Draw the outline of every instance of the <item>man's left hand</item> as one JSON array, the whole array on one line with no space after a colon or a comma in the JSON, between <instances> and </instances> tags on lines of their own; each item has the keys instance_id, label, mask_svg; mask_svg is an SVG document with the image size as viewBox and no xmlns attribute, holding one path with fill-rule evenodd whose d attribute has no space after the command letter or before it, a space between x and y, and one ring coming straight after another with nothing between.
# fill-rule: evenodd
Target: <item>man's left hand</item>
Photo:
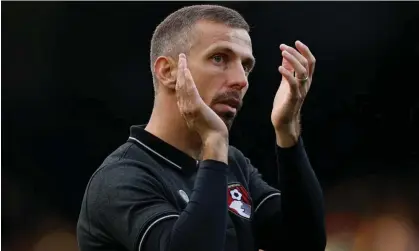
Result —
<instances>
[{"instance_id":1,"label":"man's left hand","mask_svg":"<svg viewBox=\"0 0 419 251\"><path fill-rule=\"evenodd\" d=\"M290 147L296 144L300 135L300 112L302 105L311 85L315 66L315 59L308 47L299 41L295 42L296 49L281 43L280 48L283 57L282 64L279 68L279 71L282 75L282 80L275 97L271 116L271 120L276 133L277 144L281 147Z\"/></svg>"}]
</instances>

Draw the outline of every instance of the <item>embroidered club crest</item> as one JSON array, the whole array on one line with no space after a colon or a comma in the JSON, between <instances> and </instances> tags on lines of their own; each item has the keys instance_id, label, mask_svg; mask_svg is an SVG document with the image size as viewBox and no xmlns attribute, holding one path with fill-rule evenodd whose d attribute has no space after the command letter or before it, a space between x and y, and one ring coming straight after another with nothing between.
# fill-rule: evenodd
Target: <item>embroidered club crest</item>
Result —
<instances>
[{"instance_id":1,"label":"embroidered club crest","mask_svg":"<svg viewBox=\"0 0 419 251\"><path fill-rule=\"evenodd\" d=\"M240 184L232 184L228 186L227 204L228 202L229 211L233 212L234 214L238 215L247 219L250 219L251 213L251 204L249 195L245 188Z\"/></svg>"}]
</instances>

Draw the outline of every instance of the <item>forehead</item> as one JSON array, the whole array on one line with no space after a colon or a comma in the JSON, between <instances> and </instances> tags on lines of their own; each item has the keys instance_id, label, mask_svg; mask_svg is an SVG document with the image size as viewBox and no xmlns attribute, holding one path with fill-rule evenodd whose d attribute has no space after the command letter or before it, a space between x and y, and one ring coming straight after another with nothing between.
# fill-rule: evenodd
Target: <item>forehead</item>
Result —
<instances>
[{"instance_id":1,"label":"forehead","mask_svg":"<svg viewBox=\"0 0 419 251\"><path fill-rule=\"evenodd\" d=\"M252 47L251 40L250 36L246 30L242 29L232 28L227 26L223 24L206 21L201 21L196 24L194 28L194 32L195 38L191 49L196 51L203 52L218 48L227 48L238 54L242 54L251 58L252 54Z\"/></svg>"}]
</instances>

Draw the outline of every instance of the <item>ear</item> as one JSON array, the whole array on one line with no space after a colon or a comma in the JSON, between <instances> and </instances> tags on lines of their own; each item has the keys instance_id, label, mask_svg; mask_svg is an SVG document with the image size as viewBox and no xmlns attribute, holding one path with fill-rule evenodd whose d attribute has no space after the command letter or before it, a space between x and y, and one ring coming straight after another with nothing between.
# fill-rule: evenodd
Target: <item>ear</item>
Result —
<instances>
[{"instance_id":1,"label":"ear","mask_svg":"<svg viewBox=\"0 0 419 251\"><path fill-rule=\"evenodd\" d=\"M177 63L170 57L161 56L156 59L154 66L154 69L155 75L159 83L170 89L175 90L177 75Z\"/></svg>"}]
</instances>

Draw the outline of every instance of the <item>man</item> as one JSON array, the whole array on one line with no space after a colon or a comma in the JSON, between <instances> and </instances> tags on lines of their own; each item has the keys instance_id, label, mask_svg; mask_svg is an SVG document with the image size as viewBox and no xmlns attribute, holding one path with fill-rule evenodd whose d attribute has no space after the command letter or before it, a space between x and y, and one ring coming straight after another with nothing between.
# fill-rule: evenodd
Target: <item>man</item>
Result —
<instances>
[{"instance_id":1,"label":"man","mask_svg":"<svg viewBox=\"0 0 419 251\"><path fill-rule=\"evenodd\" d=\"M280 173L279 191L263 181L257 170L239 150L229 145L229 130L238 111L248 87L248 77L255 63L253 55L248 23L235 11L224 7L209 5L199 5L182 8L168 16L156 29L151 42L151 66L155 90L155 103L151 117L146 126L132 126L128 141L111 154L94 174L88 184L82 205L78 225L78 239L81 251L99 250L190 251L242 251L262 249L271 250L305 250L316 251L325 249L325 235L322 191L307 158L300 136L299 114L303 100L311 84L315 60L308 47L296 41L296 49L286 45L281 45L283 64L278 68L283 77L274 101L271 119L276 135L278 161Z\"/></svg>"}]
</instances>

